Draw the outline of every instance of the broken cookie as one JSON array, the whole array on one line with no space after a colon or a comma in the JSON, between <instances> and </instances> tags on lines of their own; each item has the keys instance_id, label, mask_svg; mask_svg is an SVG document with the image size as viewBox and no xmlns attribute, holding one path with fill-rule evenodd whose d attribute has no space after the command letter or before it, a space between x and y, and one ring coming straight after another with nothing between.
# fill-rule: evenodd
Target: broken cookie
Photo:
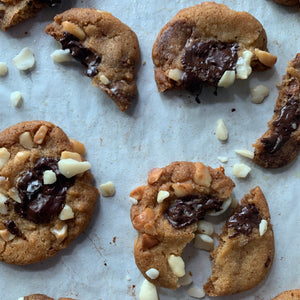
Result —
<instances>
[{"instance_id":1,"label":"broken cookie","mask_svg":"<svg viewBox=\"0 0 300 300\"><path fill-rule=\"evenodd\" d=\"M31 295L30 295L23 297L18 298L18 300L54 300L56 299L47 296L43 294L33 294ZM72 298L67 298L63 297L64 298L58 298L58 300L76 300Z\"/></svg>"},{"instance_id":2,"label":"broken cookie","mask_svg":"<svg viewBox=\"0 0 300 300\"><path fill-rule=\"evenodd\" d=\"M300 298L300 290L298 289L293 289L295 290L291 290L285 291L280 294L274 298L271 299L273 300L299 300Z\"/></svg>"},{"instance_id":3,"label":"broken cookie","mask_svg":"<svg viewBox=\"0 0 300 300\"><path fill-rule=\"evenodd\" d=\"M83 64L86 68L85 74L92 79L92 84L106 92L110 98L112 98L121 111L125 111L130 105L137 93L137 89L135 80L136 70L136 66L139 59L139 44L135 33L126 25L109 13L89 8L73 8L55 17L54 22L46 27L45 32L53 37L61 43L63 49L69 49L72 56Z\"/></svg>"}]
</instances>

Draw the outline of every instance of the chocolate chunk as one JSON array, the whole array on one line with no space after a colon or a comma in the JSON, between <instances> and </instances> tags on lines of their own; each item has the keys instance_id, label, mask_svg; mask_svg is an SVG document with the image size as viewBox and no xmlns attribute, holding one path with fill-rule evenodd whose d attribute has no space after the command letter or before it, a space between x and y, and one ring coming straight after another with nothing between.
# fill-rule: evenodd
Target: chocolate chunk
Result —
<instances>
[{"instance_id":1,"label":"chocolate chunk","mask_svg":"<svg viewBox=\"0 0 300 300\"><path fill-rule=\"evenodd\" d=\"M200 196L194 195L196 196L188 196L175 200L169 207L165 213L165 216L173 227L177 229L182 228L186 226L196 222L204 217L205 213L209 211L217 211L221 210L221 208L223 201L215 197L207 195Z\"/></svg>"},{"instance_id":2,"label":"chocolate chunk","mask_svg":"<svg viewBox=\"0 0 300 300\"><path fill-rule=\"evenodd\" d=\"M10 233L15 235L19 237L23 236L22 235L21 231L19 229L16 225L14 221L10 220L8 221L4 221L3 223L4 225Z\"/></svg>"},{"instance_id":3,"label":"chocolate chunk","mask_svg":"<svg viewBox=\"0 0 300 300\"><path fill-rule=\"evenodd\" d=\"M228 219L226 223L227 227L232 228L234 228L235 232L230 238L232 238L236 236L240 233L246 235L250 235L253 229L254 228L258 228L262 218L258 210L254 204L249 204L245 206L240 206L234 214Z\"/></svg>"},{"instance_id":4,"label":"chocolate chunk","mask_svg":"<svg viewBox=\"0 0 300 300\"><path fill-rule=\"evenodd\" d=\"M190 90L199 90L203 85L208 86L217 86L219 81L226 70L235 70L238 57L237 53L239 48L236 43L226 43L212 40L207 42L202 42L202 40L190 38L185 47L181 60L184 72L183 77L183 84Z\"/></svg>"},{"instance_id":5,"label":"chocolate chunk","mask_svg":"<svg viewBox=\"0 0 300 300\"><path fill-rule=\"evenodd\" d=\"M44 157L36 161L34 168L29 170L18 180L17 187L22 203L15 203L14 206L15 211L24 218L38 224L49 223L52 218L60 213L64 205L66 194L69 187L74 184L74 178L68 179L59 172L58 165L58 159L48 157ZM52 184L43 185L43 175L45 170L51 170L56 174L57 178L56 182Z\"/></svg>"},{"instance_id":6,"label":"chocolate chunk","mask_svg":"<svg viewBox=\"0 0 300 300\"><path fill-rule=\"evenodd\" d=\"M62 49L70 49L70 52L72 56L87 68L85 72L85 76L86 75L89 77L93 77L98 74L98 67L101 62L101 57L98 56L98 54L91 50L83 46L79 39L73 35L67 32L64 32L64 37L59 40L62 46Z\"/></svg>"}]
</instances>

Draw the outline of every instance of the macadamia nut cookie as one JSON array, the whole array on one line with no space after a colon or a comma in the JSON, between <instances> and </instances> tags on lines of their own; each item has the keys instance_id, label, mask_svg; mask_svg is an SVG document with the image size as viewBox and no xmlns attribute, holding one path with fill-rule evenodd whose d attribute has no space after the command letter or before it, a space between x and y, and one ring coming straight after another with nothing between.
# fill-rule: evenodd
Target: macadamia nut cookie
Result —
<instances>
[{"instance_id":1,"label":"macadamia nut cookie","mask_svg":"<svg viewBox=\"0 0 300 300\"><path fill-rule=\"evenodd\" d=\"M219 238L219 245L211 252L211 256L213 264L212 269L212 275L204 286L204 292L210 296L218 296L234 294L245 291L252 288L261 282L267 275L271 267L274 256L274 239L269 210L266 200L260 188L257 187L251 190L249 194L245 195L241 202L230 217L226 220L222 233Z\"/></svg>"},{"instance_id":2,"label":"macadamia nut cookie","mask_svg":"<svg viewBox=\"0 0 300 300\"><path fill-rule=\"evenodd\" d=\"M60 2L60 0L2 0L0 3L0 26L3 31L23 21L32 17L41 9L46 6L53 6Z\"/></svg>"},{"instance_id":3,"label":"macadamia nut cookie","mask_svg":"<svg viewBox=\"0 0 300 300\"><path fill-rule=\"evenodd\" d=\"M85 161L82 156L85 150L84 145L74 140L70 140L60 128L51 123L43 121L29 121L17 124L8 128L0 133L0 260L7 263L23 265L38 262L54 255L60 250L66 247L86 228L92 215L98 193L97 189L93 187L92 182L93 178L89 171L91 166L89 162Z\"/></svg>"},{"instance_id":4,"label":"macadamia nut cookie","mask_svg":"<svg viewBox=\"0 0 300 300\"><path fill-rule=\"evenodd\" d=\"M293 161L298 155L300 148L300 128L299 126L300 120L300 53L299 52L294 59L288 62L288 66L286 70L286 75L284 75L277 100L275 106L273 115L271 119L268 123L268 129L261 138L259 138L253 146L255 149L253 161L261 166L268 168L279 168Z\"/></svg>"},{"instance_id":5,"label":"macadamia nut cookie","mask_svg":"<svg viewBox=\"0 0 300 300\"><path fill-rule=\"evenodd\" d=\"M223 167L216 169L206 166L200 162L174 162L163 168L156 168L151 170L148 175L148 184L137 188L131 192L130 196L136 200L137 204L133 205L131 209L131 219L133 226L139 233L134 245L134 254L136 263L145 278L156 285L174 289L179 286L178 279L185 275L185 267L181 255L187 243L194 239L198 220L203 218L207 212L218 212L222 210L225 202L230 196L235 185L229 177L225 176Z\"/></svg>"},{"instance_id":6,"label":"macadamia nut cookie","mask_svg":"<svg viewBox=\"0 0 300 300\"><path fill-rule=\"evenodd\" d=\"M271 300L299 300L300 298L300 289L293 289L295 290L291 290L285 291L280 294Z\"/></svg>"},{"instance_id":7,"label":"macadamia nut cookie","mask_svg":"<svg viewBox=\"0 0 300 300\"><path fill-rule=\"evenodd\" d=\"M135 33L126 25L109 13L89 8L73 8L55 17L54 22L46 27L45 32L53 37L61 43L63 49L69 49L72 56L83 64L86 68L85 74L92 78L92 84L106 92L115 102L121 111L125 111L130 105L136 95L137 91L135 80L136 70L136 66L139 59L139 44Z\"/></svg>"},{"instance_id":8,"label":"macadamia nut cookie","mask_svg":"<svg viewBox=\"0 0 300 300\"><path fill-rule=\"evenodd\" d=\"M18 300L54 300L56 299L47 296L43 294L34 294L27 296L18 298ZM58 300L76 300L72 298L67 298L63 297L64 298L58 298Z\"/></svg>"},{"instance_id":9,"label":"macadamia nut cookie","mask_svg":"<svg viewBox=\"0 0 300 300\"><path fill-rule=\"evenodd\" d=\"M276 63L277 57L267 52L267 37L264 29L260 22L247 12L238 12L230 9L225 5L212 2L204 2L199 5L184 9L178 12L173 19L162 28L153 46L152 56L155 67L155 78L159 92L175 88L186 88L190 90L197 90L204 86L227 87L234 83L236 78L247 79L253 70L257 71L264 70L271 67Z\"/></svg>"}]
</instances>

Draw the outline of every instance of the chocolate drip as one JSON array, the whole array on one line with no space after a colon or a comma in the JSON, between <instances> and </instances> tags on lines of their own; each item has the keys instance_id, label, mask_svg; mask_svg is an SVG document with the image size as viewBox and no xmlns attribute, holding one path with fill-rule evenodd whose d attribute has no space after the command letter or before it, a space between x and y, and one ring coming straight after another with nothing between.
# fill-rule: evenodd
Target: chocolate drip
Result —
<instances>
[{"instance_id":1,"label":"chocolate drip","mask_svg":"<svg viewBox=\"0 0 300 300\"><path fill-rule=\"evenodd\" d=\"M85 74L89 77L93 77L98 74L98 67L101 62L101 57L98 56L98 54L91 50L83 46L79 39L73 35L67 32L64 32L64 37L59 40L62 46L62 49L69 49L72 56L87 68L86 72L85 70Z\"/></svg>"},{"instance_id":2,"label":"chocolate drip","mask_svg":"<svg viewBox=\"0 0 300 300\"><path fill-rule=\"evenodd\" d=\"M4 221L3 223L4 225L10 233L15 235L19 237L23 236L22 235L21 231L19 229L16 225L14 221L10 220L8 221Z\"/></svg>"},{"instance_id":3,"label":"chocolate drip","mask_svg":"<svg viewBox=\"0 0 300 300\"><path fill-rule=\"evenodd\" d=\"M177 229L182 228L186 226L196 222L204 217L205 213L209 211L220 211L223 201L215 197L207 195L201 196L194 195L196 196L188 196L175 200L169 207L165 213L165 216L173 227Z\"/></svg>"}]
</instances>

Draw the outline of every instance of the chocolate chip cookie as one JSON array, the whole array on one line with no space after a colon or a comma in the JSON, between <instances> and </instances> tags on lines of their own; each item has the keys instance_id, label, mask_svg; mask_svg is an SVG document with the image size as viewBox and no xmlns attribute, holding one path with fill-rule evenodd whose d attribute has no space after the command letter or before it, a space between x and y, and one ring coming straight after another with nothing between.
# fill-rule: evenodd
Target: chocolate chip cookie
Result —
<instances>
[{"instance_id":1,"label":"chocolate chip cookie","mask_svg":"<svg viewBox=\"0 0 300 300\"><path fill-rule=\"evenodd\" d=\"M7 263L23 265L38 262L54 255L60 250L66 247L86 228L91 218L98 193L97 189L92 186L93 177L88 170L91 166L89 162L85 161L82 156L85 151L83 144L68 138L60 128L51 123L43 121L28 121L11 126L0 133L0 260Z\"/></svg>"},{"instance_id":2,"label":"chocolate chip cookie","mask_svg":"<svg viewBox=\"0 0 300 300\"><path fill-rule=\"evenodd\" d=\"M212 2L204 2L199 5L183 9L176 14L174 18L162 28L153 46L152 56L155 67L155 78L159 92L175 88L185 88L191 90L199 90L203 86L226 87L230 86L236 78L246 79L253 70L257 71L269 68L275 64L277 57L267 52L267 37L264 29L260 22L247 12L238 12L230 9L225 5Z\"/></svg>"},{"instance_id":3,"label":"chocolate chip cookie","mask_svg":"<svg viewBox=\"0 0 300 300\"><path fill-rule=\"evenodd\" d=\"M156 168L151 170L148 175L148 184L139 187L132 191L130 195L136 204L131 207L131 219L133 226L138 232L138 237L135 242L134 247L134 253L136 264L144 276L150 281L156 285L174 289L179 286L178 281L179 277L184 276L184 267L176 271L176 264L183 265L181 255L186 245L194 239L197 228L197 221L203 218L207 212L220 211L225 200L229 198L235 185L231 179L225 176L223 167L215 169L206 166L200 162L174 162L163 168ZM159 276L155 279L149 277L146 272L151 269L155 269L159 272Z\"/></svg>"},{"instance_id":4,"label":"chocolate chip cookie","mask_svg":"<svg viewBox=\"0 0 300 300\"><path fill-rule=\"evenodd\" d=\"M300 121L300 99L299 95L300 91L300 53L298 53L294 59L288 62L288 66L286 70L286 75L284 75L277 100L275 106L273 115L271 119L268 123L268 130L253 145L255 147L255 151L253 161L261 166L268 168L279 168L293 161L298 155L300 148L300 129L299 125Z\"/></svg>"},{"instance_id":5,"label":"chocolate chip cookie","mask_svg":"<svg viewBox=\"0 0 300 300\"><path fill-rule=\"evenodd\" d=\"M23 21L32 17L41 9L46 6L53 6L61 2L59 0L2 0L0 3L0 26L3 31Z\"/></svg>"},{"instance_id":6,"label":"chocolate chip cookie","mask_svg":"<svg viewBox=\"0 0 300 300\"><path fill-rule=\"evenodd\" d=\"M204 286L204 292L210 296L218 296L234 294L245 291L252 288L261 282L267 275L271 267L274 256L274 239L269 210L266 200L260 188L256 187L249 192L241 201L241 203L227 220L223 228L222 233L219 238L219 244L211 253L211 257L213 262L212 271L212 275Z\"/></svg>"},{"instance_id":7,"label":"chocolate chip cookie","mask_svg":"<svg viewBox=\"0 0 300 300\"><path fill-rule=\"evenodd\" d=\"M291 290L285 291L280 294L274 298L271 299L273 300L299 300L300 298L300 290L298 289L293 289L295 290Z\"/></svg>"},{"instance_id":8,"label":"chocolate chip cookie","mask_svg":"<svg viewBox=\"0 0 300 300\"><path fill-rule=\"evenodd\" d=\"M83 64L86 68L85 74L92 79L92 84L106 92L115 102L121 111L125 111L130 105L137 93L137 89L135 80L136 70L136 66L139 59L139 44L136 34L126 25L109 13L89 8L73 8L55 17L54 22L46 27L45 32L53 37L61 43L63 49L69 49L72 56Z\"/></svg>"},{"instance_id":9,"label":"chocolate chip cookie","mask_svg":"<svg viewBox=\"0 0 300 300\"><path fill-rule=\"evenodd\" d=\"M47 296L43 294L33 294L31 295L23 297L21 297L17 300L54 300L56 299ZM72 298L67 298L63 297L65 298L58 298L58 300L76 300Z\"/></svg>"},{"instance_id":10,"label":"chocolate chip cookie","mask_svg":"<svg viewBox=\"0 0 300 300\"><path fill-rule=\"evenodd\" d=\"M299 0L274 0L276 3L288 6L293 6L299 4L300 2Z\"/></svg>"}]
</instances>

